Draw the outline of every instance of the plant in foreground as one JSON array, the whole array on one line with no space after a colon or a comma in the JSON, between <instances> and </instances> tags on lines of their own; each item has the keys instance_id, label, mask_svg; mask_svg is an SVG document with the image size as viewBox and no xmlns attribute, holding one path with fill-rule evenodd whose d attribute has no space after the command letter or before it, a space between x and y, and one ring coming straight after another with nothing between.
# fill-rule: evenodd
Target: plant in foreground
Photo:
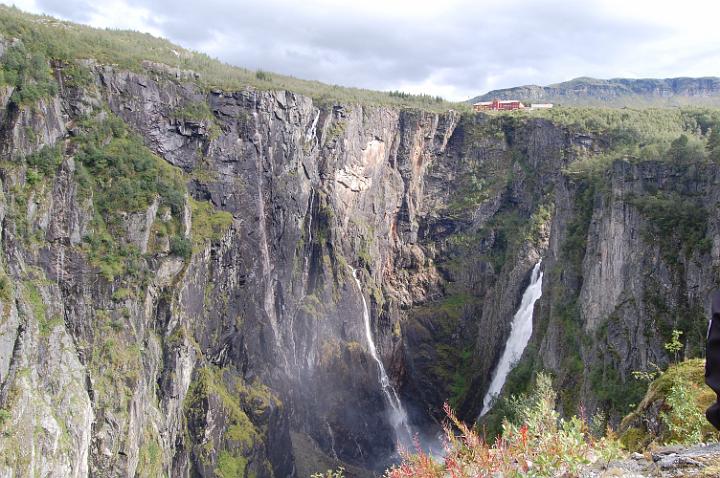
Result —
<instances>
[{"instance_id":1,"label":"plant in foreground","mask_svg":"<svg viewBox=\"0 0 720 478\"><path fill-rule=\"evenodd\" d=\"M445 457L438 460L419 449L414 453L402 452L403 462L386 472L386 478L481 478L497 476L510 477L530 476L535 477L576 476L582 467L599 462L606 463L621 456L620 446L611 430L602 438L594 437L586 420L576 417L563 420L555 410L556 392L552 389L550 376L541 373L537 374L537 386L533 394L518 411L519 425L504 421L502 435L492 443L487 443L481 436L459 420L448 404L444 407L449 421L445 424Z\"/></svg>"}]
</instances>

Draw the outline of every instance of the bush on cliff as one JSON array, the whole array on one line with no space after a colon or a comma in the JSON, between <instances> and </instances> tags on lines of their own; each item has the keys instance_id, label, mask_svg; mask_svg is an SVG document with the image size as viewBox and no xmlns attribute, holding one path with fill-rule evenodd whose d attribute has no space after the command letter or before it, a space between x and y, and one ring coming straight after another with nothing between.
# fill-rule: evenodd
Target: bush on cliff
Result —
<instances>
[{"instance_id":1,"label":"bush on cliff","mask_svg":"<svg viewBox=\"0 0 720 478\"><path fill-rule=\"evenodd\" d=\"M620 456L620 445L610 431L606 437L598 438L591 433L591 426L581 418L561 419L555 409L557 393L553 390L549 376L539 372L537 376L537 386L533 394L517 401L520 405L517 414L519 425L504 421L502 435L492 443L487 443L474 431L457 419L452 409L446 405L445 410L450 421L445 425L446 454L442 462L421 451L414 454L403 452L403 462L387 471L386 478L407 478L414 477L437 478L449 476L456 478L503 476L530 476L543 477L576 475L582 467L602 460L607 462Z\"/></svg>"},{"instance_id":2,"label":"bush on cliff","mask_svg":"<svg viewBox=\"0 0 720 478\"><path fill-rule=\"evenodd\" d=\"M47 59L41 51L27 49L23 42L16 42L7 48L0 63L0 84L5 84L14 88L11 99L15 103L19 105L32 104L41 98L55 94L57 90L57 85L52 77Z\"/></svg>"},{"instance_id":3,"label":"bush on cliff","mask_svg":"<svg viewBox=\"0 0 720 478\"><path fill-rule=\"evenodd\" d=\"M630 450L641 450L650 446L675 443L690 444L718 440L718 434L705 418L704 411L715 399L714 392L704 384L704 359L692 359L671 366L651 383L644 398L634 411L623 419L620 428L622 432L620 438L624 446Z\"/></svg>"}]
</instances>

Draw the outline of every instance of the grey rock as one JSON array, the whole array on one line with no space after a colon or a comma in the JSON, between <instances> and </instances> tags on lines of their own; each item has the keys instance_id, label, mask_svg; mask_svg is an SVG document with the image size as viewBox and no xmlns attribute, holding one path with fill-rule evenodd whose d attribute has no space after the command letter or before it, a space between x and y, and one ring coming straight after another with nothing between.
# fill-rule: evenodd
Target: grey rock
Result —
<instances>
[{"instance_id":1,"label":"grey rock","mask_svg":"<svg viewBox=\"0 0 720 478\"><path fill-rule=\"evenodd\" d=\"M0 327L0 406L7 407L13 434L0 436L0 450L7 456L17 451L2 474L57 476L213 476L225 452L242 456L256 477L293 476L300 448L292 437L306 437L316 454L378 473L394 458L394 440L375 365L369 354L362 317L362 300L347 267L356 267L370 311L372 332L380 355L416 426L424 431L436 429L442 403L454 392L451 378L463 373L467 386L456 407L463 419L475 419L531 269L541 256L548 279L536 308L536 332L526 356L568 381L558 310L567 290L576 295L580 330L595 334L611 314L619 320L607 326L607 337L578 347L587 367L571 379L580 383L579 397L592 409L596 401L591 389L589 364L607 364L624 377L651 362L665 364L668 358L654 329L645 286L648 275L675 302L699 304L710 286L720 250L717 220L710 223L711 252L684 260L686 274L674 275L656 247L641 238L645 219L622 197L654 187L680 187L688 181L709 207L720 200L712 181L719 176L716 166L686 178L659 164L613 166L611 195L593 197L585 251L577 270L569 270L562 248L581 191L560 172L579 152L603 149L603 139L595 134L571 131L540 118L504 123L487 118L358 105L317 106L309 97L281 91L208 92L186 81L192 74L147 64L145 74L89 63L94 80L88 87L63 89L60 94L14 116L7 111L7 92L0 93L4 132L0 152L4 160L17 162L38 149L71 138L73 122L105 105L132 128L154 153L186 173L188 193L178 231L193 238L191 198L232 215L230 229L195 247L189 260L169 256L169 243L150 236L154 225L172 220L156 200L147 211L126 215L121 242L138 247L144 280L135 283L125 276L107 280L85 254L82 240L92 229L93 199L79 196L75 182L77 166L71 149L47 187L31 192L22 210L7 212L25 178L23 167L3 169L1 206L3 265L15 288ZM542 204L553 210L552 220L511 250L500 221L509 217L528 222ZM483 176L478 197L465 203L461 187L471 174ZM178 118L180 108L205 102L213 118ZM23 224L37 240L23 240Z\"/></svg>"}]
</instances>

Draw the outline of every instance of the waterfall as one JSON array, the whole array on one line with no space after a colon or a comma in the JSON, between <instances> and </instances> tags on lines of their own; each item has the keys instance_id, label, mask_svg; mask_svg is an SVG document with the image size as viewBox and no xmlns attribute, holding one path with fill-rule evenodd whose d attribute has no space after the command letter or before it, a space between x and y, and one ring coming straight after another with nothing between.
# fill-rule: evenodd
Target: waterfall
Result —
<instances>
[{"instance_id":1,"label":"waterfall","mask_svg":"<svg viewBox=\"0 0 720 478\"><path fill-rule=\"evenodd\" d=\"M410 450L412 449L412 439L413 435L409 425L407 414L403 406L397 393L391 384L383 364L378 355L371 329L369 310L362 289L361 283L357 276L357 270L351 266L349 266L361 297L363 306L363 316L366 338L369 351L379 370L379 382L383 393L390 406L390 423L395 433L397 442L401 445Z\"/></svg>"},{"instance_id":2,"label":"waterfall","mask_svg":"<svg viewBox=\"0 0 720 478\"><path fill-rule=\"evenodd\" d=\"M312 232L313 207L314 202L315 190L311 187L310 193L308 210L307 214L308 220L307 231L308 237L307 241L308 245L312 248L313 239Z\"/></svg>"},{"instance_id":3,"label":"waterfall","mask_svg":"<svg viewBox=\"0 0 720 478\"><path fill-rule=\"evenodd\" d=\"M306 133L305 138L305 142L310 142L311 139L315 139L316 145L317 145L316 133L316 129L320 113L320 110L318 110L310 127Z\"/></svg>"},{"instance_id":4,"label":"waterfall","mask_svg":"<svg viewBox=\"0 0 720 478\"><path fill-rule=\"evenodd\" d=\"M493 378L483 401L483 406L480 416L484 416L491 408L495 400L502 390L508 375L521 356L532 334L532 321L535 302L541 297L543 274L540 270L542 260L533 267L530 283L523 294L520 306L513 318L510 334L506 343L505 349L495 370Z\"/></svg>"}]
</instances>

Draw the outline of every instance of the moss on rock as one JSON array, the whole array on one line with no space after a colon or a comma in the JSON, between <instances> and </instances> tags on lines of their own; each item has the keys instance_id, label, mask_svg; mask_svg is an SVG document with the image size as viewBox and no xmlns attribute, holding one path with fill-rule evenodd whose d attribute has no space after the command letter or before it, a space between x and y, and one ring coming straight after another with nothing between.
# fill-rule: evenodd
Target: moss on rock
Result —
<instances>
[{"instance_id":1,"label":"moss on rock","mask_svg":"<svg viewBox=\"0 0 720 478\"><path fill-rule=\"evenodd\" d=\"M704 410L716 399L713 393L704 383L704 371L705 361L701 359L692 359L671 366L651 383L645 396L635 410L624 418L620 427L622 443L630 450L641 450L652 444L679 443L688 443L688 441L698 441L717 440L719 434L704 418Z\"/></svg>"}]
</instances>

